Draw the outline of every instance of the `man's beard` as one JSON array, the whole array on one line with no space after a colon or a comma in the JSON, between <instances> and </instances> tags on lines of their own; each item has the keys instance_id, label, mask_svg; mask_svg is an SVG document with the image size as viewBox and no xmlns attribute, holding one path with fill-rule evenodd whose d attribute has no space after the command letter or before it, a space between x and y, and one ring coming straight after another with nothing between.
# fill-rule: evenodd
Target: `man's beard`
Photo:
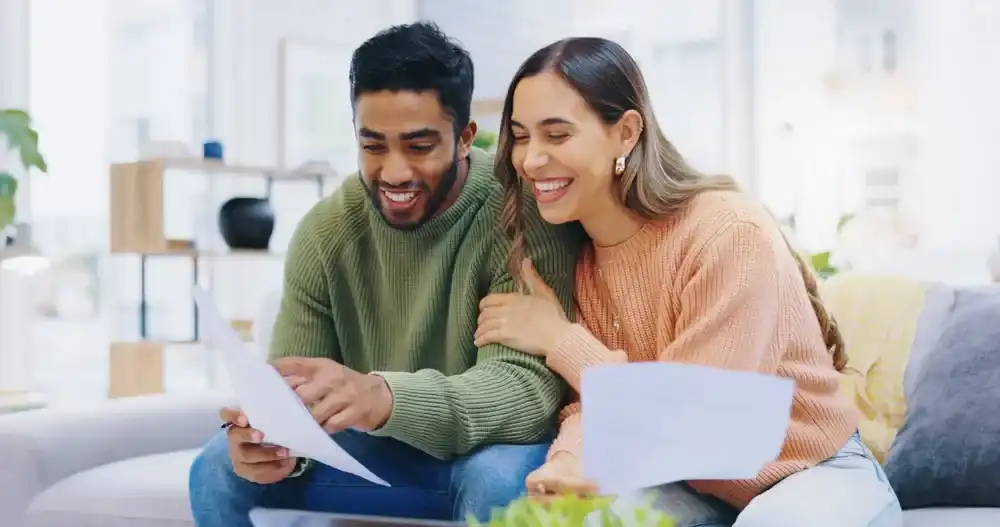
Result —
<instances>
[{"instance_id":1,"label":"man's beard","mask_svg":"<svg viewBox=\"0 0 1000 527\"><path fill-rule=\"evenodd\" d=\"M436 188L432 190L424 181L395 186L384 184L379 180L369 183L362 178L370 200L375 208L383 217L389 225L401 230L412 230L416 229L424 224L437 214L453 189L458 180L460 165L456 146L456 152L451 164L442 175ZM419 219L411 223L403 225L391 222L382 211L382 201L381 189L402 191L409 190L418 190L430 196L427 200L423 213Z\"/></svg>"}]
</instances>

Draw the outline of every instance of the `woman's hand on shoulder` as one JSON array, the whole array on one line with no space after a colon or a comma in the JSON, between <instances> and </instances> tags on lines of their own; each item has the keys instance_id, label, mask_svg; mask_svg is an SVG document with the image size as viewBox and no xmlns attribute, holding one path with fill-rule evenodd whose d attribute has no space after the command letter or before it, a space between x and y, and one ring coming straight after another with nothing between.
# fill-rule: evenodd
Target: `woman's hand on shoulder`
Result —
<instances>
[{"instance_id":1,"label":"woman's hand on shoulder","mask_svg":"<svg viewBox=\"0 0 1000 527\"><path fill-rule=\"evenodd\" d=\"M563 333L570 324L559 300L553 291L537 273L529 261L525 260L521 270L529 287L528 294L512 293L494 293L487 296L480 302L480 312L477 329L475 333L475 346L480 347L490 344L500 344L527 353L538 356L545 356L555 345Z\"/></svg>"}]
</instances>

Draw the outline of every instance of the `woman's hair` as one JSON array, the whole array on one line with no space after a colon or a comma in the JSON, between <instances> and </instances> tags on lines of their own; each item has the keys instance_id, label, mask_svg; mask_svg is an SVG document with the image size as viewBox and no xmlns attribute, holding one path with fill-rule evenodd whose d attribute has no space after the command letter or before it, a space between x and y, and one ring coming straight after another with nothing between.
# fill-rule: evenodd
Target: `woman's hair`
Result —
<instances>
[{"instance_id":1,"label":"woman's hair","mask_svg":"<svg viewBox=\"0 0 1000 527\"><path fill-rule=\"evenodd\" d=\"M522 209L525 194L511 158L513 144L510 126L514 92L521 80L545 72L552 72L562 77L606 124L616 124L628 109L637 111L642 116L643 126L636 146L627 157L624 171L618 180L620 200L632 211L650 220L665 218L678 211L700 192L716 190L740 190L732 177L701 174L690 166L663 133L656 121L643 77L634 59L618 44L602 38L585 37L560 40L535 52L521 65L510 84L504 103L496 160L496 175L505 188L505 207L503 213L503 226L512 243L509 264L512 273L520 282L520 266L525 254ZM786 238L786 243L796 260L811 303L837 370L842 370L846 364L843 339L835 321L820 301L816 275Z\"/></svg>"}]
</instances>

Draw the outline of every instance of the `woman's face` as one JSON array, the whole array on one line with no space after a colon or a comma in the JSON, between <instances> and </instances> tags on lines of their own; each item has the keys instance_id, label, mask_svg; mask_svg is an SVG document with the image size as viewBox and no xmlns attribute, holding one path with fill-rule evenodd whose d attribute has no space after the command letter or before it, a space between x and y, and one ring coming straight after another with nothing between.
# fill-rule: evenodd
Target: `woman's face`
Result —
<instances>
[{"instance_id":1,"label":"woman's face","mask_svg":"<svg viewBox=\"0 0 1000 527\"><path fill-rule=\"evenodd\" d=\"M512 113L510 121L513 147L511 161L519 176L532 186L542 217L550 223L564 223L584 219L599 208L616 201L613 171L615 159L625 153L622 142L612 127L605 124L589 107L580 95L556 74L546 72L521 80L514 91Z\"/></svg>"}]
</instances>

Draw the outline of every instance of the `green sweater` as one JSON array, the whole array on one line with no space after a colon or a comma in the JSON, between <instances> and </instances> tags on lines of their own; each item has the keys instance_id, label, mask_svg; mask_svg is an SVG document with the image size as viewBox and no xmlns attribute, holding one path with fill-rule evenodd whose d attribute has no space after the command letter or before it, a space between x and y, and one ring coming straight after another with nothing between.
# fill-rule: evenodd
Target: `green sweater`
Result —
<instances>
[{"instance_id":1,"label":"green sweater","mask_svg":"<svg viewBox=\"0 0 1000 527\"><path fill-rule=\"evenodd\" d=\"M565 392L564 382L535 357L495 344L478 350L473 343L481 298L490 293L516 290L506 263L509 243L499 224L504 192L493 176L493 156L475 148L471 153L469 176L455 204L412 232L391 228L371 205L359 176L349 177L335 194L317 204L301 221L293 237L285 267L284 292L271 346L271 357L302 356L330 358L360 372L375 372L385 377L395 398L390 419L372 435L393 437L445 460L487 443L522 443L543 440L551 431ZM525 205L527 250L540 274L555 289L568 313L572 313L573 275L581 238L576 227L547 225L540 217L532 200Z\"/></svg>"}]
</instances>

